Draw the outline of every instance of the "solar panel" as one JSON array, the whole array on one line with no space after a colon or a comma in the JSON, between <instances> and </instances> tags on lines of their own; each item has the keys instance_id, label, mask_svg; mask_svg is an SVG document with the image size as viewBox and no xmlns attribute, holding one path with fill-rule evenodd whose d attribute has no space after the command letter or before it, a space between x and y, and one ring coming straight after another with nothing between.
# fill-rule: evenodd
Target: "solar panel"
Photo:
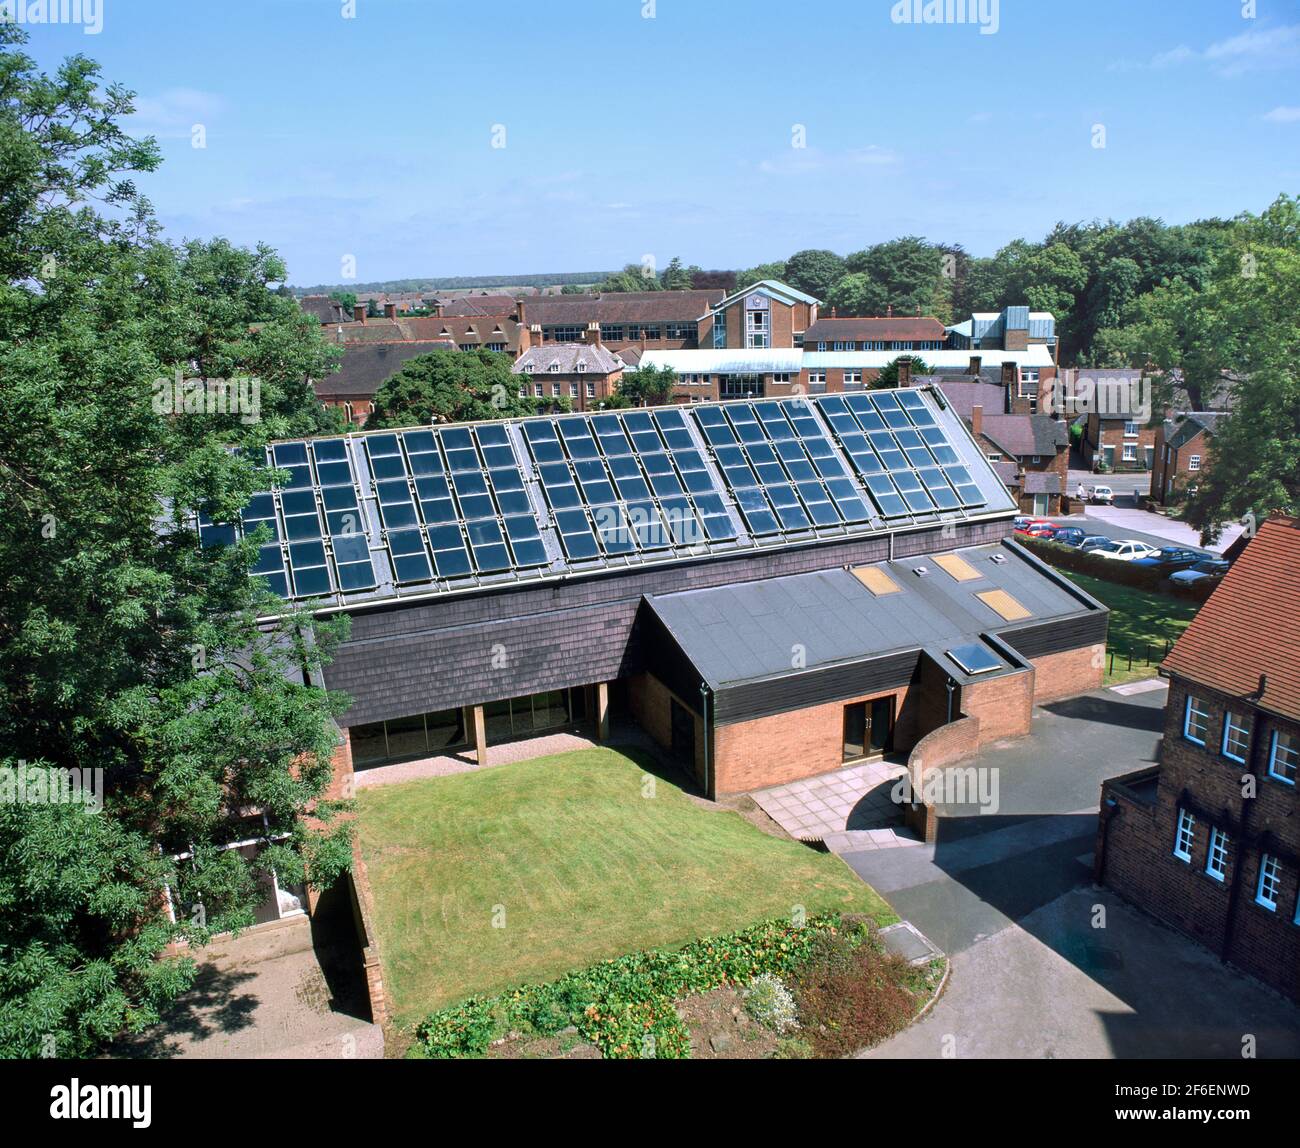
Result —
<instances>
[{"instance_id":1,"label":"solar panel","mask_svg":"<svg viewBox=\"0 0 1300 1148\"><path fill-rule=\"evenodd\" d=\"M366 598L542 576L567 569L630 564L798 539L836 536L965 515L988 506L986 463L965 439L950 441L951 415L943 416L924 392L905 390L749 400L419 428L272 444L265 456L281 483L251 499L235 524L216 523L201 513L195 522L203 547L228 545L240 536L265 532L251 573L282 597Z\"/></svg>"}]
</instances>

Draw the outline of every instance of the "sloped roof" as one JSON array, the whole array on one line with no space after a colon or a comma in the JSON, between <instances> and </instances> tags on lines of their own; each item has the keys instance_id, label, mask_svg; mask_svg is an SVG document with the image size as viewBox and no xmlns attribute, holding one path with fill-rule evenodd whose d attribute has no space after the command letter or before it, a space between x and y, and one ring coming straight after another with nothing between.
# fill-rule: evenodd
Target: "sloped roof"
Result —
<instances>
[{"instance_id":1,"label":"sloped roof","mask_svg":"<svg viewBox=\"0 0 1300 1148\"><path fill-rule=\"evenodd\" d=\"M424 342L441 339L450 339L457 343L480 344L503 342L512 350L517 349L519 325L511 315L491 315L485 316L400 318L394 319L369 319L365 322L344 325L341 333L333 337L344 344L369 343Z\"/></svg>"},{"instance_id":2,"label":"sloped roof","mask_svg":"<svg viewBox=\"0 0 1300 1148\"><path fill-rule=\"evenodd\" d=\"M755 282L723 298L713 306L715 310L727 307L757 290L761 290L765 293L789 303L800 302L815 305L821 302L812 296L779 281L767 279Z\"/></svg>"},{"instance_id":3,"label":"sloped roof","mask_svg":"<svg viewBox=\"0 0 1300 1148\"><path fill-rule=\"evenodd\" d=\"M805 343L823 341L944 341L946 337L945 327L934 317L873 317L831 318L819 317L805 332Z\"/></svg>"},{"instance_id":4,"label":"sloped roof","mask_svg":"<svg viewBox=\"0 0 1300 1148\"><path fill-rule=\"evenodd\" d=\"M343 322L352 322L354 317L336 300L326 295L312 295L302 297L299 302L302 309L316 318L323 324Z\"/></svg>"},{"instance_id":5,"label":"sloped roof","mask_svg":"<svg viewBox=\"0 0 1300 1148\"><path fill-rule=\"evenodd\" d=\"M1255 694L1264 674L1266 687L1255 700L1260 706L1300 722L1300 577L1300 518L1276 517L1265 521L1172 649L1163 668L1227 694L1242 697Z\"/></svg>"},{"instance_id":6,"label":"sloped roof","mask_svg":"<svg viewBox=\"0 0 1300 1148\"><path fill-rule=\"evenodd\" d=\"M723 294L721 289L701 291L604 292L598 295L566 295L524 299L524 321L530 325L584 325L591 322L608 323L684 322L693 323L706 313Z\"/></svg>"},{"instance_id":7,"label":"sloped roof","mask_svg":"<svg viewBox=\"0 0 1300 1148\"><path fill-rule=\"evenodd\" d=\"M1030 415L986 414L982 420L982 434L1008 453L1017 456L1054 455L1059 447L1068 445L1068 432L1064 424L1046 415Z\"/></svg>"},{"instance_id":8,"label":"sloped roof","mask_svg":"<svg viewBox=\"0 0 1300 1148\"><path fill-rule=\"evenodd\" d=\"M969 420L974 406L981 405L986 415L1004 413L1006 408L1006 388L999 384L977 381L972 378L955 379L943 376L912 376L912 386L920 386L932 383L938 386L950 406L963 418Z\"/></svg>"},{"instance_id":9,"label":"sloped roof","mask_svg":"<svg viewBox=\"0 0 1300 1148\"><path fill-rule=\"evenodd\" d=\"M465 296L447 301L441 304L443 317L504 315L513 314L517 305L516 298L508 295L483 295L479 296Z\"/></svg>"},{"instance_id":10,"label":"sloped roof","mask_svg":"<svg viewBox=\"0 0 1300 1148\"><path fill-rule=\"evenodd\" d=\"M586 374L607 374L623 369L624 363L620 358L602 346L582 344L546 344L542 346L529 348L516 361L512 367L513 373L540 373L545 373L554 365L558 365L558 373L569 374L578 373L580 365Z\"/></svg>"},{"instance_id":11,"label":"sloped roof","mask_svg":"<svg viewBox=\"0 0 1300 1148\"><path fill-rule=\"evenodd\" d=\"M1023 490L1029 494L1057 494L1061 493L1060 475L1050 471L1026 471L1023 477Z\"/></svg>"},{"instance_id":12,"label":"sloped roof","mask_svg":"<svg viewBox=\"0 0 1300 1148\"><path fill-rule=\"evenodd\" d=\"M319 398L369 398L410 359L439 349L440 344L432 341L349 346L345 348L339 371L314 382L314 390Z\"/></svg>"},{"instance_id":13,"label":"sloped roof","mask_svg":"<svg viewBox=\"0 0 1300 1148\"><path fill-rule=\"evenodd\" d=\"M1167 420L1165 426L1165 439L1167 444L1177 449L1184 445L1203 431L1214 435L1218 422L1226 415L1222 412L1191 412L1181 420Z\"/></svg>"}]
</instances>

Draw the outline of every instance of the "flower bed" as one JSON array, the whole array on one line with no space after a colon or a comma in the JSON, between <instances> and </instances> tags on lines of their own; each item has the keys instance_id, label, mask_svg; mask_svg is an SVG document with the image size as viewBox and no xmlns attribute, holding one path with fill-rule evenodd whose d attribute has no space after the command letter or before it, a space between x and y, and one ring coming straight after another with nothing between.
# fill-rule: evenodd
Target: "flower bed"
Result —
<instances>
[{"instance_id":1,"label":"flower bed","mask_svg":"<svg viewBox=\"0 0 1300 1148\"><path fill-rule=\"evenodd\" d=\"M747 986L766 974L784 979L795 986L795 999L805 995L810 1055L839 1055L845 1041L873 1042L906 1025L919 1006L916 986L925 987L906 963L885 955L874 938L874 924L868 919L841 920L838 913L809 919L801 928L775 919L727 936L699 940L675 950L651 950L599 963L549 983L522 987L494 997L474 998L433 1014L418 1026L413 1055L430 1058L480 1056L508 1035L546 1038L571 1030L610 1059L690 1057L692 1041L673 1002L727 985ZM835 996L851 983L849 1010Z\"/></svg>"}]
</instances>

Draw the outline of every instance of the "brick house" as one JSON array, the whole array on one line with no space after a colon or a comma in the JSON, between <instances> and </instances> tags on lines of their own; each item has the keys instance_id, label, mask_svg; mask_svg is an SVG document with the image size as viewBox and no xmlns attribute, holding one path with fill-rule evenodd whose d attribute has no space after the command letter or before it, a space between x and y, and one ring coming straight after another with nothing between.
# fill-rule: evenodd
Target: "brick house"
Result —
<instances>
[{"instance_id":1,"label":"brick house","mask_svg":"<svg viewBox=\"0 0 1300 1148\"><path fill-rule=\"evenodd\" d=\"M1300 705L1300 586L1294 573L1300 561L1300 519L1276 517L1266 520L1172 650L1162 668L1170 683L1159 764L1103 783L1096 863L1097 879L1240 968L1300 1001Z\"/></svg>"},{"instance_id":2,"label":"brick house","mask_svg":"<svg viewBox=\"0 0 1300 1148\"><path fill-rule=\"evenodd\" d=\"M811 296L774 280L762 280L716 302L699 321L697 346L702 348L763 350L799 348L805 345L806 332L817 323L819 301Z\"/></svg>"},{"instance_id":3,"label":"brick house","mask_svg":"<svg viewBox=\"0 0 1300 1148\"><path fill-rule=\"evenodd\" d=\"M903 353L943 350L947 348L947 332L939 320L932 317L896 317L891 315L882 317L840 318L833 316L820 318L807 329L803 344L807 349L820 352L853 351L891 351Z\"/></svg>"},{"instance_id":4,"label":"brick house","mask_svg":"<svg viewBox=\"0 0 1300 1148\"><path fill-rule=\"evenodd\" d=\"M1069 437L1065 424L1046 415L1036 414L985 414L981 406L976 404L972 406L969 422L972 433L991 463L1014 464L1019 503L1022 513L1044 516L1062 513L1061 498L1066 494L1069 451Z\"/></svg>"},{"instance_id":5,"label":"brick house","mask_svg":"<svg viewBox=\"0 0 1300 1148\"><path fill-rule=\"evenodd\" d=\"M1155 448L1150 493L1152 499L1162 504L1180 501L1196 484L1199 475L1207 469L1210 461L1211 443L1217 422L1225 416L1217 412L1192 412L1164 420L1156 430Z\"/></svg>"},{"instance_id":6,"label":"brick house","mask_svg":"<svg viewBox=\"0 0 1300 1148\"><path fill-rule=\"evenodd\" d=\"M523 352L512 367L512 371L520 377L520 396L530 395L536 398L568 399L573 410L584 411L597 409L614 395L623 374L624 365L621 359L606 348L597 344L578 343L574 344L546 344L530 347Z\"/></svg>"},{"instance_id":7,"label":"brick house","mask_svg":"<svg viewBox=\"0 0 1300 1148\"><path fill-rule=\"evenodd\" d=\"M378 343L371 345L352 345L345 347L340 370L314 382L315 394L325 407L342 409L349 426L364 427L372 411L375 396L383 383L396 374L407 361L438 349L456 349L452 343L445 341Z\"/></svg>"},{"instance_id":8,"label":"brick house","mask_svg":"<svg viewBox=\"0 0 1300 1148\"><path fill-rule=\"evenodd\" d=\"M532 297L518 300L514 314L521 326L539 329L544 342L575 343L583 340L586 332L593 324L599 329L599 342L615 352L626 348L678 350L713 345L702 341L702 329L711 332L711 326L706 320L712 307L724 299L722 289L699 291L610 292Z\"/></svg>"}]
</instances>

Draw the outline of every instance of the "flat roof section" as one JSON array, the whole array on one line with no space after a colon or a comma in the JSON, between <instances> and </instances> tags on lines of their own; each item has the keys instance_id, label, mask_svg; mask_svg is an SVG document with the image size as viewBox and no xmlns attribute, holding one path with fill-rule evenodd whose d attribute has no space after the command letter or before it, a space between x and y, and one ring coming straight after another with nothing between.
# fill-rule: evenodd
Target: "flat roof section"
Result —
<instances>
[{"instance_id":1,"label":"flat roof section","mask_svg":"<svg viewBox=\"0 0 1300 1148\"><path fill-rule=\"evenodd\" d=\"M999 544L954 552L977 576L961 583L934 567L935 555L896 559L869 567L792 575L754 583L647 597L646 601L703 679L715 689L913 650L928 650L939 656L967 645L984 645L980 636L1016 628L993 615L981 596L996 593L1023 605L1016 622L1049 622L1105 611L1080 591L1069 590L1056 575L1015 545ZM877 596L863 574L872 569L895 585L897 591Z\"/></svg>"}]
</instances>

